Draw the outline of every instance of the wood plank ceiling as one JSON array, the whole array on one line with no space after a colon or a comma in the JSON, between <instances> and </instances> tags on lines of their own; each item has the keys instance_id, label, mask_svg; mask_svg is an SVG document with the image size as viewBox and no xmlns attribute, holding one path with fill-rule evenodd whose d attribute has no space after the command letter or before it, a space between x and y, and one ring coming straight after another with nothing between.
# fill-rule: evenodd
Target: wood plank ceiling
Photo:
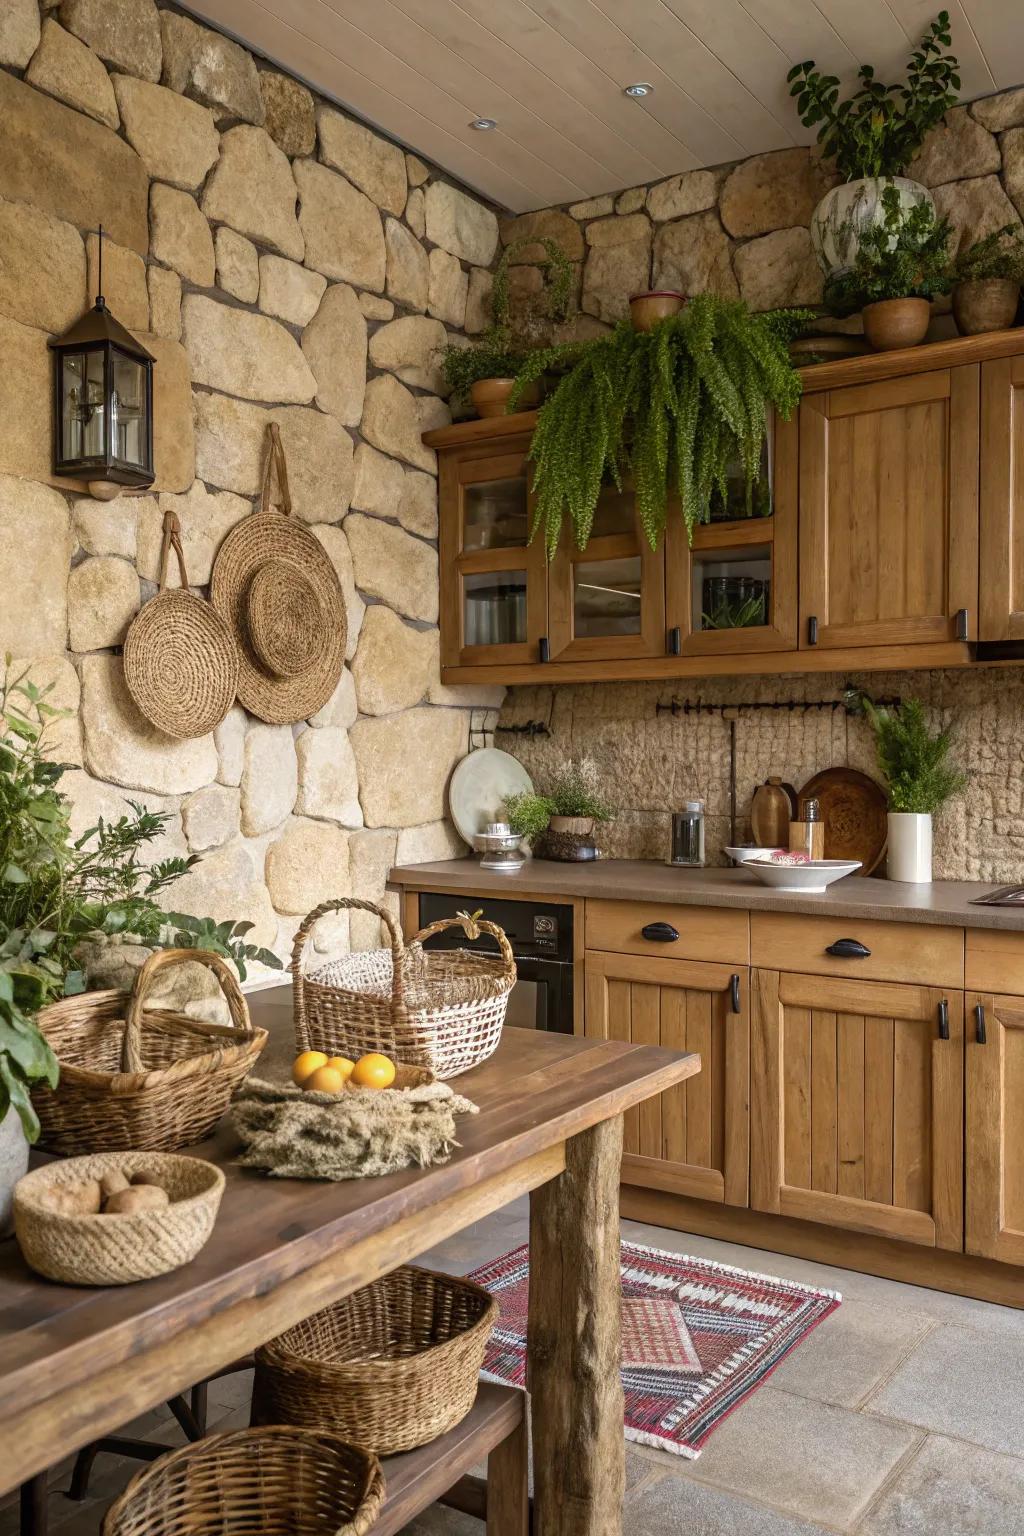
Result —
<instances>
[{"instance_id":1,"label":"wood plank ceiling","mask_svg":"<svg viewBox=\"0 0 1024 1536\"><path fill-rule=\"evenodd\" d=\"M669 175L811 140L795 116L784 78L791 64L809 57L849 82L861 61L871 61L881 78L898 77L911 49L943 0L541 0L189 0L189 10L239 39L506 208L519 212L611 192ZM1024 30L1020 0L947 0L965 100L1024 82ZM622 88L640 80L655 88L643 101L626 98ZM475 116L497 119L497 129L482 133L468 125Z\"/></svg>"}]
</instances>

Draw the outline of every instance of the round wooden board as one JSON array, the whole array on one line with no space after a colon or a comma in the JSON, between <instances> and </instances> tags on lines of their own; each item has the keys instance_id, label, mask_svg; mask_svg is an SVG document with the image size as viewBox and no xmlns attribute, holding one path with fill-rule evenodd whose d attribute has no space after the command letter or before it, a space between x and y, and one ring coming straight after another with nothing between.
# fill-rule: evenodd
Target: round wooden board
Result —
<instances>
[{"instance_id":1,"label":"round wooden board","mask_svg":"<svg viewBox=\"0 0 1024 1536\"><path fill-rule=\"evenodd\" d=\"M887 841L887 797L881 786L868 775L850 767L834 767L821 771L804 785L799 796L800 807L811 797L819 800L824 828L824 857L828 859L860 859L862 866L860 874L869 875L880 865L885 854Z\"/></svg>"}]
</instances>

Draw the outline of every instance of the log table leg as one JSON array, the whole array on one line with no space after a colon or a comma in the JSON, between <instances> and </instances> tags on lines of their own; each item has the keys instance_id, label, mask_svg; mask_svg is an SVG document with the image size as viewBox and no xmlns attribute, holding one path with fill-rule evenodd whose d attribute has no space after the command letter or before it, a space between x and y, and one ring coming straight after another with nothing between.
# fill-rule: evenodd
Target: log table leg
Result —
<instances>
[{"instance_id":1,"label":"log table leg","mask_svg":"<svg viewBox=\"0 0 1024 1536\"><path fill-rule=\"evenodd\" d=\"M625 1465L620 1357L620 1255L619 1186L624 1122L620 1115L568 1140L564 1173L531 1193L527 1384L531 1395L535 1536L621 1536Z\"/></svg>"}]
</instances>

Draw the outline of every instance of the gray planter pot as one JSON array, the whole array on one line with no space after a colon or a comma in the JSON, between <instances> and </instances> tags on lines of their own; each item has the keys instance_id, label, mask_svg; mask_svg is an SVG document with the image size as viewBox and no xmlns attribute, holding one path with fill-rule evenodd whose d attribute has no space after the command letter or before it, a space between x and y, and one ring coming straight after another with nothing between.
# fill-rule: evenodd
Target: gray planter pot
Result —
<instances>
[{"instance_id":1,"label":"gray planter pot","mask_svg":"<svg viewBox=\"0 0 1024 1536\"><path fill-rule=\"evenodd\" d=\"M16 1183L28 1171L29 1147L18 1114L10 1107L0 1124L0 1237L6 1237L12 1229L13 1190Z\"/></svg>"}]
</instances>

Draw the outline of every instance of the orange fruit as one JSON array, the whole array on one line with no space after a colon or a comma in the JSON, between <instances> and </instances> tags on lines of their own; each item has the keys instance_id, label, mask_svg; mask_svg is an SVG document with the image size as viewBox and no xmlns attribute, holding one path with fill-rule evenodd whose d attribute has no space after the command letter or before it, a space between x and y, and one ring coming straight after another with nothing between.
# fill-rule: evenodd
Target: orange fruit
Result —
<instances>
[{"instance_id":1,"label":"orange fruit","mask_svg":"<svg viewBox=\"0 0 1024 1536\"><path fill-rule=\"evenodd\" d=\"M293 1064L292 1073L292 1080L297 1086L302 1086L307 1078L315 1071L328 1063L328 1058L326 1054L320 1051L308 1050L298 1055Z\"/></svg>"},{"instance_id":2,"label":"orange fruit","mask_svg":"<svg viewBox=\"0 0 1024 1536\"><path fill-rule=\"evenodd\" d=\"M330 1056L326 1062L327 1066L341 1073L343 1080L347 1082L354 1070L355 1063L350 1059L340 1056Z\"/></svg>"},{"instance_id":3,"label":"orange fruit","mask_svg":"<svg viewBox=\"0 0 1024 1536\"><path fill-rule=\"evenodd\" d=\"M324 1065L319 1067L308 1076L302 1083L303 1090L335 1094L342 1092L345 1086L345 1079L340 1071L329 1065Z\"/></svg>"},{"instance_id":4,"label":"orange fruit","mask_svg":"<svg viewBox=\"0 0 1024 1536\"><path fill-rule=\"evenodd\" d=\"M352 1083L365 1087L381 1089L389 1087L394 1081L396 1074L395 1064L385 1055L378 1053L370 1053L363 1056L356 1062L351 1078Z\"/></svg>"}]
</instances>

